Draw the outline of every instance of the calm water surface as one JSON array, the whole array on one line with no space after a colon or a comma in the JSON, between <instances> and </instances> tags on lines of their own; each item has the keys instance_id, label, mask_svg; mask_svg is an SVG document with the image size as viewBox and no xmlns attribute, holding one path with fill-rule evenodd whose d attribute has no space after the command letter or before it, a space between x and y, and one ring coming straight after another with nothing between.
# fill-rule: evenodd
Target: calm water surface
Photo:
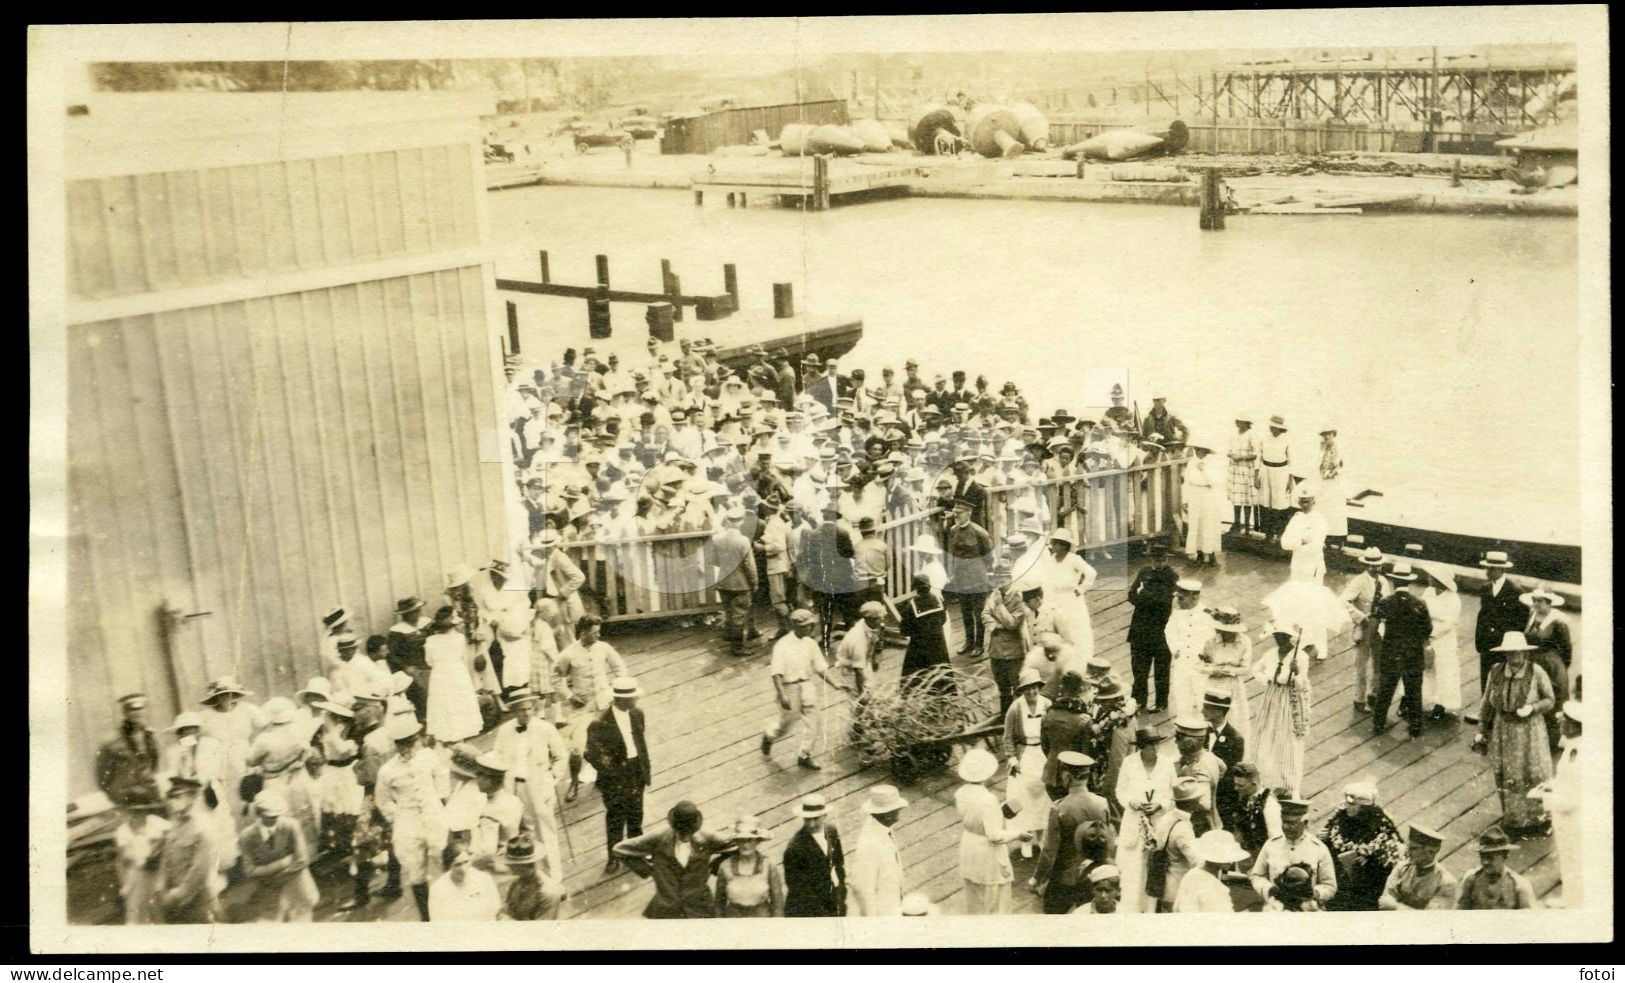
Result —
<instances>
[{"instance_id":1,"label":"calm water surface","mask_svg":"<svg viewBox=\"0 0 1625 983\"><path fill-rule=\"evenodd\" d=\"M1145 410L1152 386L1168 388L1171 408L1195 428L1225 440L1233 412L1284 413L1296 436L1295 459L1318 459L1316 431L1324 422L1339 426L1350 489L1380 489L1384 519L1504 538L1578 543L1577 223L1571 219L1414 215L1232 217L1224 233L1199 231L1193 209L1105 204L903 199L804 213L792 209L696 207L686 192L539 187L495 192L488 199L500 275L535 279L537 249L548 249L557 282L591 283L594 253L607 253L618 287L658 290L660 259L670 259L687 292L721 292L721 263L736 263L745 309L770 309L772 281L794 281L799 310L862 316L866 336L847 360L870 371L917 357L924 376L959 368L1017 382L1038 411L1103 406L1112 378L1124 377ZM552 353L586 338L583 303L526 298L520 307L525 349ZM617 342L638 345L645 333L639 307L616 305ZM724 339L727 322L707 325L707 334Z\"/></svg>"}]
</instances>

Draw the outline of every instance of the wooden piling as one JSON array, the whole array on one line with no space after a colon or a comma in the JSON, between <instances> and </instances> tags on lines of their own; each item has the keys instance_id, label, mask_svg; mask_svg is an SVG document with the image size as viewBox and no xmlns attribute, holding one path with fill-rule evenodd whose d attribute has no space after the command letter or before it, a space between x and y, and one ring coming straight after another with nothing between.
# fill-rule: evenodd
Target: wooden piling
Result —
<instances>
[{"instance_id":1,"label":"wooden piling","mask_svg":"<svg viewBox=\"0 0 1625 983\"><path fill-rule=\"evenodd\" d=\"M704 192L699 189L694 189L694 202L696 206L703 206L703 198Z\"/></svg>"},{"instance_id":2,"label":"wooden piling","mask_svg":"<svg viewBox=\"0 0 1625 983\"><path fill-rule=\"evenodd\" d=\"M608 285L600 284L592 297L587 300L589 335L595 339L606 339L611 337L611 321Z\"/></svg>"},{"instance_id":3,"label":"wooden piling","mask_svg":"<svg viewBox=\"0 0 1625 983\"><path fill-rule=\"evenodd\" d=\"M793 287L791 283L774 283L773 287L774 303L774 317L780 319L794 317Z\"/></svg>"},{"instance_id":4,"label":"wooden piling","mask_svg":"<svg viewBox=\"0 0 1625 983\"><path fill-rule=\"evenodd\" d=\"M673 298L671 302L674 309L673 316L675 321L680 322L684 320L683 307L680 299L681 293L681 281L678 275L672 274L670 278L670 287L669 294Z\"/></svg>"},{"instance_id":5,"label":"wooden piling","mask_svg":"<svg viewBox=\"0 0 1625 983\"><path fill-rule=\"evenodd\" d=\"M544 284L551 284L549 257L547 250L541 250L539 253L539 260L540 282Z\"/></svg>"},{"instance_id":6,"label":"wooden piling","mask_svg":"<svg viewBox=\"0 0 1625 983\"><path fill-rule=\"evenodd\" d=\"M673 341L675 336L673 325L675 308L672 304L663 302L647 305L646 316L649 332L649 336L666 343Z\"/></svg>"},{"instance_id":7,"label":"wooden piling","mask_svg":"<svg viewBox=\"0 0 1625 983\"><path fill-rule=\"evenodd\" d=\"M1210 167L1204 169L1200 186L1200 202L1199 225L1203 230L1221 230L1225 228L1225 204L1223 198L1223 187L1218 168Z\"/></svg>"},{"instance_id":8,"label":"wooden piling","mask_svg":"<svg viewBox=\"0 0 1625 983\"><path fill-rule=\"evenodd\" d=\"M520 354L520 349L518 326L517 307L514 301L505 301L508 333L508 354Z\"/></svg>"},{"instance_id":9,"label":"wooden piling","mask_svg":"<svg viewBox=\"0 0 1625 983\"><path fill-rule=\"evenodd\" d=\"M734 264L729 263L723 265L723 271L725 291L730 297L733 310L739 311L739 294L736 268Z\"/></svg>"},{"instance_id":10,"label":"wooden piling","mask_svg":"<svg viewBox=\"0 0 1625 983\"><path fill-rule=\"evenodd\" d=\"M607 255L600 254L595 257L596 267L597 284L607 289L610 285L609 268L609 263Z\"/></svg>"}]
</instances>

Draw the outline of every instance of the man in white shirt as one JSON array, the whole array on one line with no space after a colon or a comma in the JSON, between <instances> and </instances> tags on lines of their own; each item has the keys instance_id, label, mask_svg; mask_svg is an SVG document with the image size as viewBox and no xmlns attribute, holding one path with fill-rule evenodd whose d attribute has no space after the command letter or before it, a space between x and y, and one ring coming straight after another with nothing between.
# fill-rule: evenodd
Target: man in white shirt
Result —
<instances>
[{"instance_id":1,"label":"man in white shirt","mask_svg":"<svg viewBox=\"0 0 1625 983\"><path fill-rule=\"evenodd\" d=\"M1297 863L1307 863L1314 872L1312 889L1315 904L1322 908L1337 892L1336 866L1329 850L1319 839L1307 832L1307 814L1310 804L1306 801L1295 799L1283 799L1279 802L1281 813L1282 835L1270 838L1261 849L1251 871L1251 882L1260 895L1268 897L1276 879L1290 866Z\"/></svg>"},{"instance_id":2,"label":"man in white shirt","mask_svg":"<svg viewBox=\"0 0 1625 983\"><path fill-rule=\"evenodd\" d=\"M770 756L773 743L788 734L799 718L803 723L803 735L797 761L798 766L810 770L822 770L813 757L820 750L821 735L819 679L827 679L832 686L843 691L849 691L843 682L831 673L817 640L812 637L817 627L817 619L807 609L797 609L790 614L792 633L779 639L774 645L770 668L777 701L781 711L779 719L762 735L761 750L764 756Z\"/></svg>"},{"instance_id":3,"label":"man in white shirt","mask_svg":"<svg viewBox=\"0 0 1625 983\"><path fill-rule=\"evenodd\" d=\"M566 794L566 801L573 801L579 792L579 776L587 742L587 730L594 717L611 707L613 681L626 673L625 663L613 647L600 640L601 620L592 616L584 616L576 622L576 640L560 653L556 667L559 695L566 703L566 721L561 730L570 749L570 786Z\"/></svg>"},{"instance_id":4,"label":"man in white shirt","mask_svg":"<svg viewBox=\"0 0 1625 983\"><path fill-rule=\"evenodd\" d=\"M527 687L513 691L506 700L516 715L496 728L492 752L510 765L507 774L509 787L523 802L528 803L531 819L540 838L551 876L561 881L564 875L558 842L557 821L557 784L566 777L569 752L557 728L547 721L538 718L539 696Z\"/></svg>"},{"instance_id":5,"label":"man in white shirt","mask_svg":"<svg viewBox=\"0 0 1625 983\"><path fill-rule=\"evenodd\" d=\"M401 869L401 879L409 884L422 920L429 921L429 876L447 841L447 828L442 805L450 791L431 754L423 751L417 744L423 727L409 715L396 715L387 725L397 753L379 768L375 788L375 805L391 827L392 847Z\"/></svg>"},{"instance_id":6,"label":"man in white shirt","mask_svg":"<svg viewBox=\"0 0 1625 983\"><path fill-rule=\"evenodd\" d=\"M851 914L865 917L900 915L902 898L902 871L899 852L891 831L908 803L892 785L877 785L872 787L862 809L868 814L847 864L847 881Z\"/></svg>"},{"instance_id":7,"label":"man in white shirt","mask_svg":"<svg viewBox=\"0 0 1625 983\"><path fill-rule=\"evenodd\" d=\"M511 763L492 751L486 751L475 760L473 777L453 792L446 805L446 825L453 838L467 843L477 868L495 873L505 843L518 834L525 810L519 799L506 788Z\"/></svg>"},{"instance_id":8,"label":"man in white shirt","mask_svg":"<svg viewBox=\"0 0 1625 983\"><path fill-rule=\"evenodd\" d=\"M1182 878L1173 906L1173 913L1230 913L1235 910L1229 890L1222 879L1236 863L1248 859L1247 851L1241 847L1230 833L1220 830L1210 830L1197 838L1197 851L1203 865L1199 868L1190 871Z\"/></svg>"}]
</instances>

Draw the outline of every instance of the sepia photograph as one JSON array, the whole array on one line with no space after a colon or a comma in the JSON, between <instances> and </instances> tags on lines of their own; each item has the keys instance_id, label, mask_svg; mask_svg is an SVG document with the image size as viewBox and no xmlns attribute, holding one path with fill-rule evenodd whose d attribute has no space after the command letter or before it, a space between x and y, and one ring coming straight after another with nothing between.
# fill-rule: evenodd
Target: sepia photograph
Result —
<instances>
[{"instance_id":1,"label":"sepia photograph","mask_svg":"<svg viewBox=\"0 0 1625 983\"><path fill-rule=\"evenodd\" d=\"M30 28L30 879L34 951L181 952L1178 944L1612 941L1613 838L1608 36L1603 6L837 18L130 25ZM1048 915L1143 915L1102 932Z\"/></svg>"}]
</instances>

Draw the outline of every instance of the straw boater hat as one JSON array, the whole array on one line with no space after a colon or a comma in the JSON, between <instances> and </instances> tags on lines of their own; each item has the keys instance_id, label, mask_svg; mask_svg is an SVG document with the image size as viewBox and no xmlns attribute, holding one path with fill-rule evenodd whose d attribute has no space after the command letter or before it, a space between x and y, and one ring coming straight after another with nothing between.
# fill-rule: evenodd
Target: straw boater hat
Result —
<instances>
[{"instance_id":1,"label":"straw boater hat","mask_svg":"<svg viewBox=\"0 0 1625 983\"><path fill-rule=\"evenodd\" d=\"M1478 565L1487 568L1511 569L1514 565L1505 551L1488 551L1480 561Z\"/></svg>"},{"instance_id":2,"label":"straw boater hat","mask_svg":"<svg viewBox=\"0 0 1625 983\"><path fill-rule=\"evenodd\" d=\"M1198 593L1202 590L1203 586L1202 582L1193 578L1181 578L1176 583L1176 589L1181 592L1190 593Z\"/></svg>"},{"instance_id":3,"label":"straw boater hat","mask_svg":"<svg viewBox=\"0 0 1625 983\"><path fill-rule=\"evenodd\" d=\"M408 596L397 601L395 609L397 615L404 616L416 611L420 611L424 605L421 599L415 596Z\"/></svg>"},{"instance_id":4,"label":"straw boater hat","mask_svg":"<svg viewBox=\"0 0 1625 983\"><path fill-rule=\"evenodd\" d=\"M1204 693L1202 705L1227 711L1231 709L1233 704L1232 694L1210 690Z\"/></svg>"},{"instance_id":5,"label":"straw boater hat","mask_svg":"<svg viewBox=\"0 0 1625 983\"><path fill-rule=\"evenodd\" d=\"M1403 561L1396 561L1386 576L1391 580L1408 583L1416 580L1417 576L1414 571L1411 563Z\"/></svg>"},{"instance_id":6,"label":"straw boater hat","mask_svg":"<svg viewBox=\"0 0 1625 983\"><path fill-rule=\"evenodd\" d=\"M998 771L998 762L992 753L981 747L976 747L967 751L959 764L958 773L961 780L970 783L981 783L992 777Z\"/></svg>"},{"instance_id":7,"label":"straw boater hat","mask_svg":"<svg viewBox=\"0 0 1625 983\"><path fill-rule=\"evenodd\" d=\"M1524 652L1537 650L1538 646L1529 643L1523 631L1509 631L1504 634L1501 644L1494 647L1490 651L1503 652Z\"/></svg>"},{"instance_id":8,"label":"straw boater hat","mask_svg":"<svg viewBox=\"0 0 1625 983\"><path fill-rule=\"evenodd\" d=\"M1202 834L1197 840L1196 845L1198 854L1204 862L1218 864L1236 863L1248 859L1249 853L1237 843L1232 833L1215 829Z\"/></svg>"},{"instance_id":9,"label":"straw boater hat","mask_svg":"<svg viewBox=\"0 0 1625 983\"><path fill-rule=\"evenodd\" d=\"M1564 599L1559 595L1551 591L1546 585L1541 584L1531 591L1520 595L1519 600L1527 605L1536 600L1546 600L1554 607L1563 607Z\"/></svg>"},{"instance_id":10,"label":"straw boater hat","mask_svg":"<svg viewBox=\"0 0 1625 983\"><path fill-rule=\"evenodd\" d=\"M1176 733L1185 736L1206 736L1210 729L1210 725L1206 719L1199 716L1184 716L1175 721Z\"/></svg>"},{"instance_id":11,"label":"straw boater hat","mask_svg":"<svg viewBox=\"0 0 1625 983\"><path fill-rule=\"evenodd\" d=\"M322 616L321 622L324 626L329 628L333 627L347 619L347 613L344 607L340 606L335 606Z\"/></svg>"},{"instance_id":12,"label":"straw boater hat","mask_svg":"<svg viewBox=\"0 0 1625 983\"><path fill-rule=\"evenodd\" d=\"M908 801L902 798L898 791L894 786L887 784L882 784L871 787L869 795L862 807L864 811L872 815L879 815L897 811L908 806Z\"/></svg>"},{"instance_id":13,"label":"straw boater hat","mask_svg":"<svg viewBox=\"0 0 1625 983\"><path fill-rule=\"evenodd\" d=\"M622 676L615 679L612 684L612 696L617 697L637 697L643 694L637 683L632 677Z\"/></svg>"},{"instance_id":14,"label":"straw boater hat","mask_svg":"<svg viewBox=\"0 0 1625 983\"><path fill-rule=\"evenodd\" d=\"M825 796L815 794L803 797L798 804L797 815L802 818L809 818L826 815L827 811L827 801Z\"/></svg>"},{"instance_id":15,"label":"straw boater hat","mask_svg":"<svg viewBox=\"0 0 1625 983\"><path fill-rule=\"evenodd\" d=\"M1359 558L1359 562L1366 566L1379 567L1383 565L1384 561L1384 557L1380 549L1374 546L1366 548Z\"/></svg>"},{"instance_id":16,"label":"straw boater hat","mask_svg":"<svg viewBox=\"0 0 1625 983\"><path fill-rule=\"evenodd\" d=\"M526 833L521 833L508 841L503 850L501 859L507 864L515 866L521 866L533 864L535 860L535 849L533 839Z\"/></svg>"}]
</instances>

